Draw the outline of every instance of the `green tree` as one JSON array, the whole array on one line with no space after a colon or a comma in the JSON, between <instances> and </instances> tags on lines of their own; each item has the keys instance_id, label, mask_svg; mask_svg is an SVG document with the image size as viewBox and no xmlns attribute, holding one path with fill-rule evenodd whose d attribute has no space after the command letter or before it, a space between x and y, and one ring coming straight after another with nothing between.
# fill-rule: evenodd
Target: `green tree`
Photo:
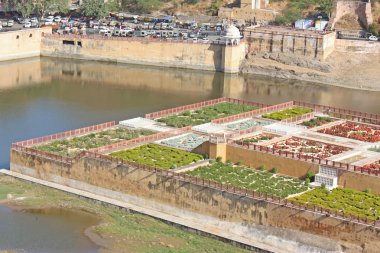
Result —
<instances>
[{"instance_id":1,"label":"green tree","mask_svg":"<svg viewBox=\"0 0 380 253\"><path fill-rule=\"evenodd\" d=\"M35 0L35 5L36 9L41 16L45 16L46 14L58 12L65 13L69 11L69 2L66 0L37 0L36 2Z\"/></svg>"},{"instance_id":2,"label":"green tree","mask_svg":"<svg viewBox=\"0 0 380 253\"><path fill-rule=\"evenodd\" d=\"M81 6L81 10L84 15L89 16L93 16L99 18L100 18L104 17L108 15L106 4L105 5L104 0L83 0L83 2Z\"/></svg>"},{"instance_id":3,"label":"green tree","mask_svg":"<svg viewBox=\"0 0 380 253\"><path fill-rule=\"evenodd\" d=\"M321 0L318 2L319 6L317 9L318 10L329 15L329 17L332 9L332 4L333 4L332 0Z\"/></svg>"},{"instance_id":4,"label":"green tree","mask_svg":"<svg viewBox=\"0 0 380 253\"><path fill-rule=\"evenodd\" d=\"M15 9L20 12L23 17L28 17L34 12L35 8L34 1L32 0L6 0L3 2L5 10L11 10Z\"/></svg>"},{"instance_id":5,"label":"green tree","mask_svg":"<svg viewBox=\"0 0 380 253\"><path fill-rule=\"evenodd\" d=\"M137 8L139 11L144 12L148 12L148 13L153 11L159 9L162 3L160 0L136 0Z\"/></svg>"},{"instance_id":6,"label":"green tree","mask_svg":"<svg viewBox=\"0 0 380 253\"><path fill-rule=\"evenodd\" d=\"M379 36L380 32L380 24L378 24L375 20L375 22L371 24L369 28L369 33L370 31L373 35L378 36Z\"/></svg>"}]
</instances>

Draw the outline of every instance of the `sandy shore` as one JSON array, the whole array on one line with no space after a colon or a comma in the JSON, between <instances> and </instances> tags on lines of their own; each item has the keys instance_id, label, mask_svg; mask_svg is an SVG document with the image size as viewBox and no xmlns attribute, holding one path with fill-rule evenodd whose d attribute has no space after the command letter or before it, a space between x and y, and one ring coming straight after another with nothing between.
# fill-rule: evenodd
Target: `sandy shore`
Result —
<instances>
[{"instance_id":1,"label":"sandy shore","mask_svg":"<svg viewBox=\"0 0 380 253\"><path fill-rule=\"evenodd\" d=\"M380 91L380 75L379 71L380 67L380 54L343 53L334 52L324 61L318 64L322 66L325 65L328 71L322 71L317 68L311 68L302 66L296 61L289 61L289 65L282 62L260 55L250 55L243 63L241 69L241 73L249 73L256 74L278 78L292 79L337 86L341 87L364 90L375 91Z\"/></svg>"}]
</instances>

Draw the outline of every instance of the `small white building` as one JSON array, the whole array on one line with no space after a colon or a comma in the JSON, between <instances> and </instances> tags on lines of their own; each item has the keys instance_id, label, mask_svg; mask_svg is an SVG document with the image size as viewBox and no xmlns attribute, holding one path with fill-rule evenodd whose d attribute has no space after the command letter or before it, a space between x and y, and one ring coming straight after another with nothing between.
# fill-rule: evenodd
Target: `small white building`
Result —
<instances>
[{"instance_id":1,"label":"small white building","mask_svg":"<svg viewBox=\"0 0 380 253\"><path fill-rule=\"evenodd\" d=\"M226 32L224 37L226 42L226 45L238 45L240 44L240 40L242 36L241 35L239 29L235 26L231 24L227 26Z\"/></svg>"}]
</instances>

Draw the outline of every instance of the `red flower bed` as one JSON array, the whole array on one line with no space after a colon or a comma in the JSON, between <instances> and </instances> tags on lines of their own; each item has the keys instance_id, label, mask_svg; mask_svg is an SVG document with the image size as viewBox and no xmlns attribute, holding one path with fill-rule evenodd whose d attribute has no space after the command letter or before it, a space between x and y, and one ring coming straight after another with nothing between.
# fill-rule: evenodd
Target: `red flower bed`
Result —
<instances>
[{"instance_id":1,"label":"red flower bed","mask_svg":"<svg viewBox=\"0 0 380 253\"><path fill-rule=\"evenodd\" d=\"M318 132L327 134L337 136L368 142L376 142L380 141L380 128L375 127L367 125L351 122L344 122L344 123L328 128L320 130Z\"/></svg>"},{"instance_id":2,"label":"red flower bed","mask_svg":"<svg viewBox=\"0 0 380 253\"><path fill-rule=\"evenodd\" d=\"M331 156L336 155L349 150L348 148L336 145L329 144L321 142L304 139L293 137L282 141L281 141L269 146L269 147L295 153L299 153L313 157L323 159L325 159Z\"/></svg>"},{"instance_id":3,"label":"red flower bed","mask_svg":"<svg viewBox=\"0 0 380 253\"><path fill-rule=\"evenodd\" d=\"M366 165L363 166L363 168L367 169L380 170L380 159L379 161Z\"/></svg>"}]
</instances>

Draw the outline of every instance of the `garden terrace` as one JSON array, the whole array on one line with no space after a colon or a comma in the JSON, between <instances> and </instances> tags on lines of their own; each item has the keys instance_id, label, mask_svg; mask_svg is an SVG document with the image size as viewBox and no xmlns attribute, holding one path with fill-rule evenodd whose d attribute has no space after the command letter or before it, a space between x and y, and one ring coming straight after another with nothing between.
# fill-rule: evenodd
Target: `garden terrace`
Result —
<instances>
[{"instance_id":1,"label":"garden terrace","mask_svg":"<svg viewBox=\"0 0 380 253\"><path fill-rule=\"evenodd\" d=\"M343 122L342 124L335 125L331 127L320 130L318 132L335 136L338 136L352 139L367 142L371 142L371 143L380 141L380 127L376 127L371 125L367 125L348 121L347 122Z\"/></svg>"},{"instance_id":2,"label":"garden terrace","mask_svg":"<svg viewBox=\"0 0 380 253\"><path fill-rule=\"evenodd\" d=\"M215 119L222 118L228 116L250 111L257 109L257 107L251 105L228 103L224 102L209 106L200 108L196 110L182 112L182 113L161 118L157 119L158 122L162 122L169 126L175 127L179 127L190 126L198 125L210 122Z\"/></svg>"},{"instance_id":3,"label":"garden terrace","mask_svg":"<svg viewBox=\"0 0 380 253\"><path fill-rule=\"evenodd\" d=\"M336 121L335 119L328 117L318 117L311 119L307 121L302 122L301 125L308 127L306 128L311 128L321 126L329 123L332 122Z\"/></svg>"},{"instance_id":4,"label":"garden terrace","mask_svg":"<svg viewBox=\"0 0 380 253\"><path fill-rule=\"evenodd\" d=\"M247 167L239 166L235 166L231 164L227 164L216 162L208 166L200 167L192 171L185 173L187 174L199 178L211 180L236 187L252 190L277 196L283 198L287 197L290 195L299 193L307 190L308 188L302 180L287 176L282 176L266 171L255 170Z\"/></svg>"},{"instance_id":5,"label":"garden terrace","mask_svg":"<svg viewBox=\"0 0 380 253\"><path fill-rule=\"evenodd\" d=\"M288 119L302 115L313 112L313 110L309 108L301 107L293 107L288 109L287 109L262 115L263 118L271 119L280 121L283 120Z\"/></svg>"},{"instance_id":6,"label":"garden terrace","mask_svg":"<svg viewBox=\"0 0 380 253\"><path fill-rule=\"evenodd\" d=\"M345 216L352 215L355 217L368 218L366 219L375 220L380 214L380 196L370 193L362 192L347 188L336 188L330 192L327 189L318 188L291 199L300 202L309 204L328 209L334 212L339 212L340 214ZM374 217L374 212L376 214Z\"/></svg>"},{"instance_id":7,"label":"garden terrace","mask_svg":"<svg viewBox=\"0 0 380 253\"><path fill-rule=\"evenodd\" d=\"M98 132L76 137L54 141L46 144L35 146L34 148L40 151L51 153L57 155L68 157L74 157L81 152L111 144L123 141L137 138L141 136L153 134L153 132L148 130L134 130L122 127L117 127Z\"/></svg>"},{"instance_id":8,"label":"garden terrace","mask_svg":"<svg viewBox=\"0 0 380 253\"><path fill-rule=\"evenodd\" d=\"M229 131L230 130L235 131L248 129L257 126L264 126L272 123L270 122L261 120L253 119L245 119L247 120L243 120L236 122L232 122L228 124L225 125Z\"/></svg>"},{"instance_id":9,"label":"garden terrace","mask_svg":"<svg viewBox=\"0 0 380 253\"><path fill-rule=\"evenodd\" d=\"M114 152L109 155L121 159L128 161L137 163L141 165L145 165L156 168L168 170L187 165L204 159L202 156L197 154L181 150L154 144L147 144L131 149Z\"/></svg>"},{"instance_id":10,"label":"garden terrace","mask_svg":"<svg viewBox=\"0 0 380 253\"><path fill-rule=\"evenodd\" d=\"M266 141L271 140L277 137L279 137L278 136L270 134L262 133L251 137L239 140L241 142L245 144L254 143L260 143Z\"/></svg>"},{"instance_id":11,"label":"garden terrace","mask_svg":"<svg viewBox=\"0 0 380 253\"><path fill-rule=\"evenodd\" d=\"M309 140L295 137L291 137L291 138L269 145L270 148L273 148L278 150L291 152L294 153L298 153L321 159L325 159L332 156L337 155L344 152L349 150L348 148L341 146L329 144L312 140Z\"/></svg>"},{"instance_id":12,"label":"garden terrace","mask_svg":"<svg viewBox=\"0 0 380 253\"><path fill-rule=\"evenodd\" d=\"M370 164L364 165L363 168L368 169L370 169L380 171L380 160L377 161Z\"/></svg>"},{"instance_id":13,"label":"garden terrace","mask_svg":"<svg viewBox=\"0 0 380 253\"><path fill-rule=\"evenodd\" d=\"M200 135L192 133L188 133L190 134L187 134L170 138L169 138L158 142L163 145L168 146L179 149L183 149L189 151L191 151L205 142L209 140L209 136Z\"/></svg>"}]
</instances>

